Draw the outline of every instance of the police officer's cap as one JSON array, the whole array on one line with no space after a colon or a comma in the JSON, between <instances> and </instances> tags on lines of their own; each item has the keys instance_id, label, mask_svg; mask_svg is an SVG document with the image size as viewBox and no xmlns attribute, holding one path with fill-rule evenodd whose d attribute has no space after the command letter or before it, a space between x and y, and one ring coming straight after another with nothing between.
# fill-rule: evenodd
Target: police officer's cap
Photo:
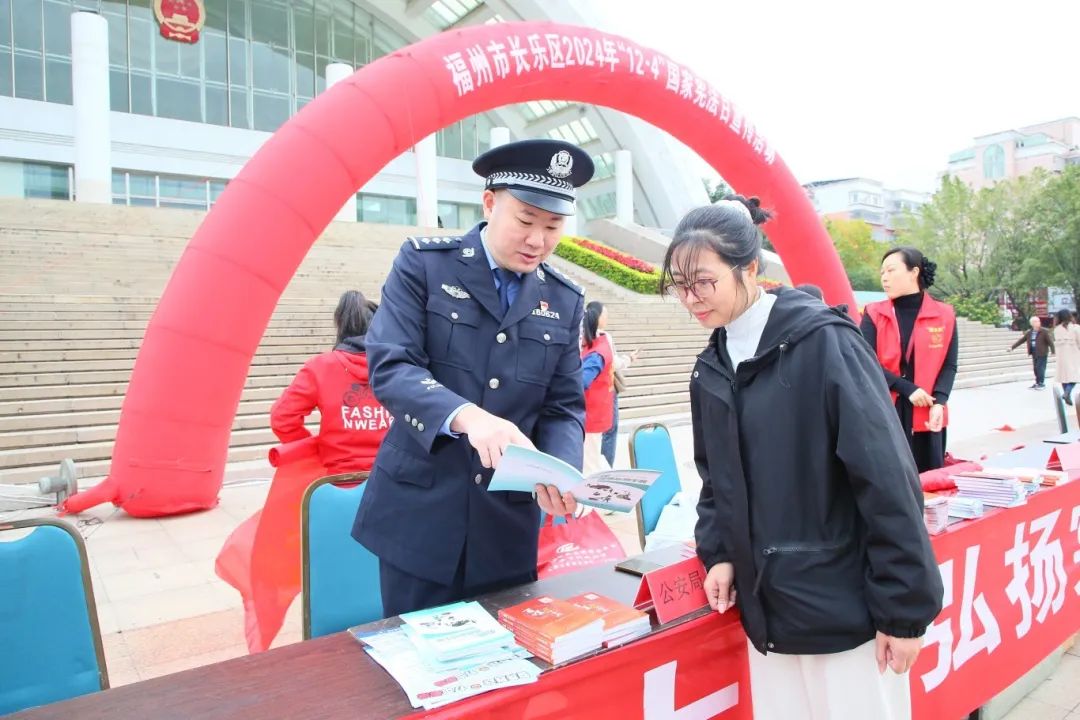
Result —
<instances>
[{"instance_id":1,"label":"police officer's cap","mask_svg":"<svg viewBox=\"0 0 1080 720\"><path fill-rule=\"evenodd\" d=\"M506 189L518 200L546 211L561 215L573 215L575 211L576 188L582 186L594 175L594 165L590 156L580 148L568 142L548 139L534 139L508 143L489 150L475 159L472 166L475 172L486 179L486 190Z\"/></svg>"}]
</instances>

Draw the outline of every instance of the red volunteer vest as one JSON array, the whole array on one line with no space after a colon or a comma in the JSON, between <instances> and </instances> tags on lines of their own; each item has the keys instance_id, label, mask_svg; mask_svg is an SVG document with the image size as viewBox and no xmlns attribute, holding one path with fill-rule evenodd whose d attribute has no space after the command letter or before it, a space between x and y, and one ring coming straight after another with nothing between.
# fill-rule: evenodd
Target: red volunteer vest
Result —
<instances>
[{"instance_id":1,"label":"red volunteer vest","mask_svg":"<svg viewBox=\"0 0 1080 720\"><path fill-rule=\"evenodd\" d=\"M950 305L936 301L928 294L924 292L924 298L913 328L908 351L913 352L915 361L915 384L932 394L938 376L944 363L955 327L955 313ZM866 305L865 312L870 315L877 332L877 356L883 368L897 375L901 373L901 353L899 327L892 301L886 300ZM926 432L930 409L926 407L913 407L913 432ZM946 406L943 427L948 425L948 411ZM895 391L891 392L894 403L898 395Z\"/></svg>"},{"instance_id":2,"label":"red volunteer vest","mask_svg":"<svg viewBox=\"0 0 1080 720\"><path fill-rule=\"evenodd\" d=\"M591 347L583 349L581 353L581 359L594 352L600 354L604 363L604 367L585 392L585 433L604 433L611 429L614 421L613 413L614 393L614 365L611 345L606 335L599 335Z\"/></svg>"}]
</instances>

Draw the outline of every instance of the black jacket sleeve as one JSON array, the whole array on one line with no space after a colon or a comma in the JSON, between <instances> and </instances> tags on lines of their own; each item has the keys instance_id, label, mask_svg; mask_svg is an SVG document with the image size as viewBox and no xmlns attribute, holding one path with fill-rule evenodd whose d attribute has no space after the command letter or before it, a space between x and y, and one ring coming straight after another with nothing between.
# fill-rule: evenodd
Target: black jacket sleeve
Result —
<instances>
[{"instance_id":1,"label":"black jacket sleeve","mask_svg":"<svg viewBox=\"0 0 1080 720\"><path fill-rule=\"evenodd\" d=\"M692 389L691 394L691 410L694 458L697 470L702 480L702 486L697 507L698 520L695 527L695 540L699 557L708 572L716 563L730 562L730 557L724 546L723 535L730 526L722 517L725 513L726 508L717 504L714 494L706 452L699 407Z\"/></svg>"},{"instance_id":2,"label":"black jacket sleeve","mask_svg":"<svg viewBox=\"0 0 1080 720\"><path fill-rule=\"evenodd\" d=\"M837 456L845 467L865 530L866 549L870 570L866 578L865 597L878 630L892 637L921 637L942 609L943 585L922 516L923 505L920 481L908 444L882 382L881 367L867 345L840 331L824 367L830 419L835 431Z\"/></svg>"},{"instance_id":3,"label":"black jacket sleeve","mask_svg":"<svg viewBox=\"0 0 1080 720\"><path fill-rule=\"evenodd\" d=\"M937 404L947 404L952 390L958 368L958 347L959 343L957 326L955 325L944 363L938 376L932 393Z\"/></svg>"},{"instance_id":4,"label":"black jacket sleeve","mask_svg":"<svg viewBox=\"0 0 1080 720\"><path fill-rule=\"evenodd\" d=\"M914 383L886 369L878 363L879 367L884 375L888 388L905 398L909 398L918 388ZM861 320L860 327L863 336L876 356L877 347L876 328L868 314L864 313Z\"/></svg>"}]
</instances>

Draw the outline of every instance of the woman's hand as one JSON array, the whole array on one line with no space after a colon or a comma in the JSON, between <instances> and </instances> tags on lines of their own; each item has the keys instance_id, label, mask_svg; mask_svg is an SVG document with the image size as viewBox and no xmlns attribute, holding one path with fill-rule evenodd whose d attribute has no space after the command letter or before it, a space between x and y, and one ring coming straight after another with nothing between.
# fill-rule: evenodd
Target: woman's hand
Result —
<instances>
[{"instance_id":1,"label":"woman's hand","mask_svg":"<svg viewBox=\"0 0 1080 720\"><path fill-rule=\"evenodd\" d=\"M923 638L898 638L886 635L879 631L876 636L876 656L879 672L883 674L888 665L896 674L904 674L914 665L923 643Z\"/></svg>"},{"instance_id":2,"label":"woman's hand","mask_svg":"<svg viewBox=\"0 0 1080 720\"><path fill-rule=\"evenodd\" d=\"M940 432L944 426L945 406L936 404L930 408L929 415L929 419L926 424L929 432Z\"/></svg>"},{"instance_id":3,"label":"woman's hand","mask_svg":"<svg viewBox=\"0 0 1080 720\"><path fill-rule=\"evenodd\" d=\"M722 562L715 565L709 570L704 583L704 588L711 608L722 613L735 604L736 594L734 587L734 567L732 563Z\"/></svg>"},{"instance_id":4,"label":"woman's hand","mask_svg":"<svg viewBox=\"0 0 1080 720\"><path fill-rule=\"evenodd\" d=\"M931 395L921 388L919 388L909 396L910 403L917 407L929 407L933 405L935 401L932 395Z\"/></svg>"}]
</instances>

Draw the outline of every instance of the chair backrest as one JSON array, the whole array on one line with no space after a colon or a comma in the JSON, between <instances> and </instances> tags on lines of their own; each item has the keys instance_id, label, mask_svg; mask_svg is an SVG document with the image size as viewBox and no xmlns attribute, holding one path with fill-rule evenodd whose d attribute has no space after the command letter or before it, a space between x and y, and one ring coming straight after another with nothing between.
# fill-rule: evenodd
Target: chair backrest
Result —
<instances>
[{"instance_id":1,"label":"chair backrest","mask_svg":"<svg viewBox=\"0 0 1080 720\"><path fill-rule=\"evenodd\" d=\"M0 715L67 699L108 688L108 678L84 543L80 535L67 523L54 519L38 518L0 523Z\"/></svg>"},{"instance_id":2,"label":"chair backrest","mask_svg":"<svg viewBox=\"0 0 1080 720\"><path fill-rule=\"evenodd\" d=\"M643 548L647 534L654 530L663 509L681 489L678 467L668 429L664 424L655 423L642 425L635 429L629 440L629 451L632 468L657 470L662 473L645 494L637 508L638 529L640 542Z\"/></svg>"},{"instance_id":3,"label":"chair backrest","mask_svg":"<svg viewBox=\"0 0 1080 720\"><path fill-rule=\"evenodd\" d=\"M302 576L303 638L308 639L344 630L349 627L381 619L383 615L380 587L378 558L351 537L351 531L366 484L362 483L352 487L339 487L333 483L342 481L342 476L330 476L316 481L308 488L303 498L301 526L302 540ZM343 479L366 478L364 473Z\"/></svg>"}]
</instances>

